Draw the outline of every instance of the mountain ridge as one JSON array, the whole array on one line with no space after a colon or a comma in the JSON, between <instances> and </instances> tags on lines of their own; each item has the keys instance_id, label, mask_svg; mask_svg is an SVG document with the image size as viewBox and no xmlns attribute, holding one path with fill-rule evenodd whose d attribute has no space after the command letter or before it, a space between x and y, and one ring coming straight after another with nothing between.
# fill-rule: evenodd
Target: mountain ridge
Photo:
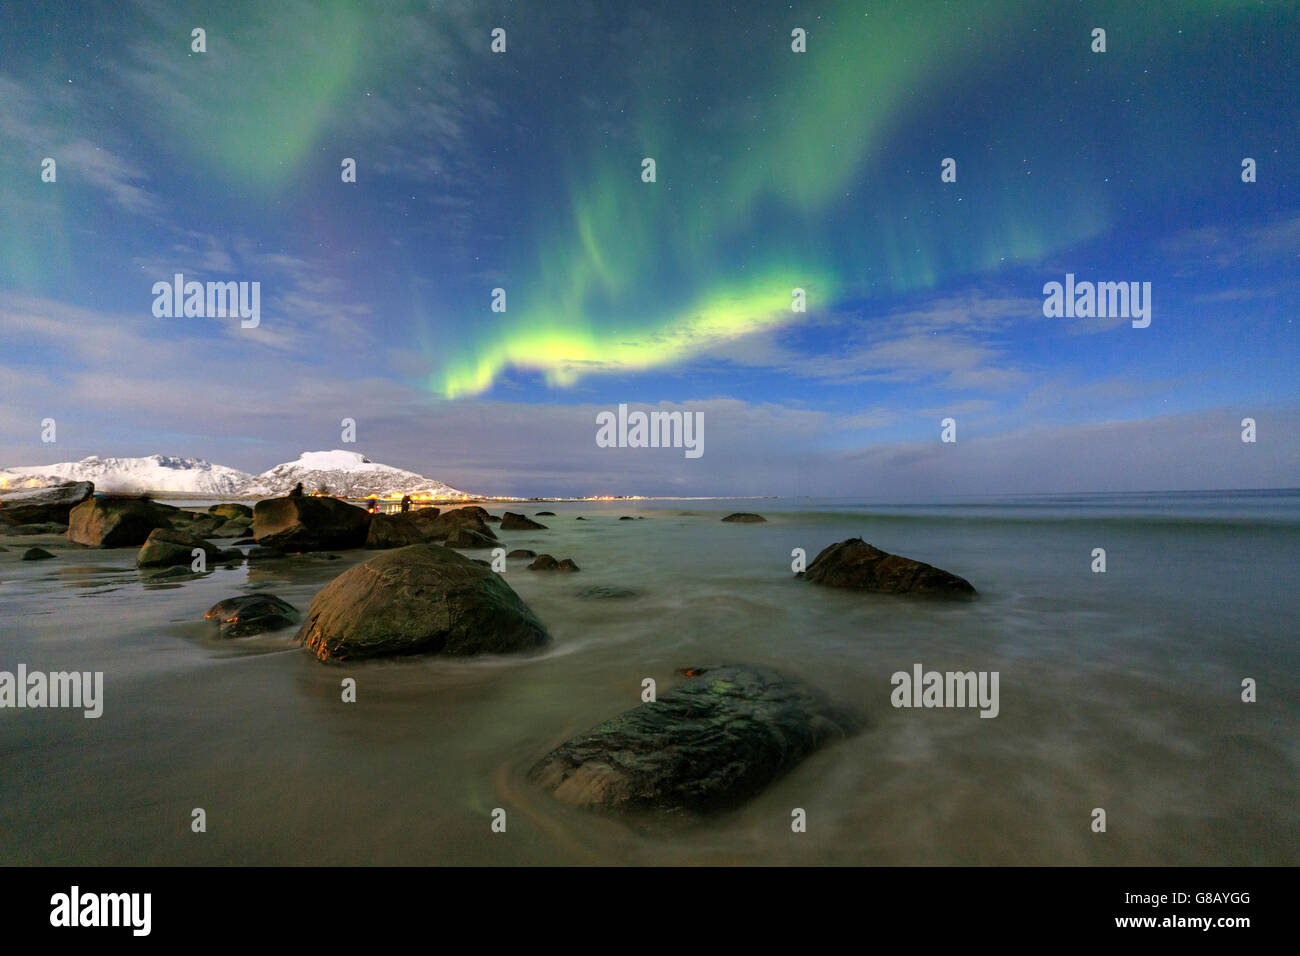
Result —
<instances>
[{"instance_id":1,"label":"mountain ridge","mask_svg":"<svg viewBox=\"0 0 1300 956\"><path fill-rule=\"evenodd\" d=\"M37 466L15 466L0 468L0 491L47 487L65 481L93 481L98 491L122 493L170 493L210 495L216 497L269 497L286 494L301 481L305 493L320 491L343 497L401 494L432 498L466 498L473 497L442 482L414 472L375 462L361 453L335 449L330 451L304 452L294 461L284 462L256 475L196 458L159 455L131 458L89 456L79 461Z\"/></svg>"}]
</instances>

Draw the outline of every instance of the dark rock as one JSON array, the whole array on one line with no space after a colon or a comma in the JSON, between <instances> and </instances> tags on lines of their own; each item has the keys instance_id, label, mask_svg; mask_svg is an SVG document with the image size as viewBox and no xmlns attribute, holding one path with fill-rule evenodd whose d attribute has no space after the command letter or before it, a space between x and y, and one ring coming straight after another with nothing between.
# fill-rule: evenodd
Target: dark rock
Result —
<instances>
[{"instance_id":1,"label":"dark rock","mask_svg":"<svg viewBox=\"0 0 1300 956\"><path fill-rule=\"evenodd\" d=\"M495 533L482 518L485 513L482 508L468 507L443 512L425 525L426 537L430 540L439 540L446 539L457 531L463 529L473 531L491 539L495 539Z\"/></svg>"},{"instance_id":2,"label":"dark rock","mask_svg":"<svg viewBox=\"0 0 1300 956\"><path fill-rule=\"evenodd\" d=\"M721 519L723 522L738 523L765 523L766 519L758 514L750 513L733 513Z\"/></svg>"},{"instance_id":3,"label":"dark rock","mask_svg":"<svg viewBox=\"0 0 1300 956\"><path fill-rule=\"evenodd\" d=\"M359 548L365 544L372 516L363 509L334 498L305 496L268 499L257 502L254 508L253 533L258 545L285 552Z\"/></svg>"},{"instance_id":4,"label":"dark rock","mask_svg":"<svg viewBox=\"0 0 1300 956\"><path fill-rule=\"evenodd\" d=\"M147 581L154 581L175 578L186 578L194 577L198 576L187 567L177 566L172 566L148 575Z\"/></svg>"},{"instance_id":5,"label":"dark rock","mask_svg":"<svg viewBox=\"0 0 1300 956\"><path fill-rule=\"evenodd\" d=\"M38 547L32 547L23 553L21 560L29 561L50 559L56 556L50 552Z\"/></svg>"},{"instance_id":6,"label":"dark rock","mask_svg":"<svg viewBox=\"0 0 1300 956\"><path fill-rule=\"evenodd\" d=\"M0 553L10 552L9 548L2 546L0 546Z\"/></svg>"},{"instance_id":7,"label":"dark rock","mask_svg":"<svg viewBox=\"0 0 1300 956\"><path fill-rule=\"evenodd\" d=\"M516 559L530 559L536 557L536 552L529 549L514 549L507 554L507 558Z\"/></svg>"},{"instance_id":8,"label":"dark rock","mask_svg":"<svg viewBox=\"0 0 1300 956\"><path fill-rule=\"evenodd\" d=\"M456 655L520 651L543 645L549 638L545 628L502 577L481 564L450 549L431 544L419 544L383 553L345 571L316 594L298 638L321 660L352 660L379 656L438 653Z\"/></svg>"},{"instance_id":9,"label":"dark rock","mask_svg":"<svg viewBox=\"0 0 1300 956\"><path fill-rule=\"evenodd\" d=\"M977 592L968 581L949 572L915 560L882 551L855 537L824 548L799 576L813 583L836 587L853 588L886 593L952 596L974 596Z\"/></svg>"},{"instance_id":10,"label":"dark rock","mask_svg":"<svg viewBox=\"0 0 1300 956\"><path fill-rule=\"evenodd\" d=\"M207 537L216 536L216 532L226 523L223 519L213 516L205 516L188 522L179 522L173 517L172 525L198 537ZM246 530L248 526L246 523L241 523L240 527ZM241 531L236 534L245 533Z\"/></svg>"},{"instance_id":11,"label":"dark rock","mask_svg":"<svg viewBox=\"0 0 1300 956\"><path fill-rule=\"evenodd\" d=\"M445 542L447 548L472 549L492 548L498 544L494 537L490 537L478 531L468 528L460 528L452 532Z\"/></svg>"},{"instance_id":12,"label":"dark rock","mask_svg":"<svg viewBox=\"0 0 1300 956\"><path fill-rule=\"evenodd\" d=\"M581 569L570 559L563 559L558 561L552 556L548 554L541 554L528 566L528 570L543 571L558 571L575 572Z\"/></svg>"},{"instance_id":13,"label":"dark rock","mask_svg":"<svg viewBox=\"0 0 1300 956\"><path fill-rule=\"evenodd\" d=\"M0 495L0 523L17 525L51 523L66 527L69 522L69 514L73 508L91 498L94 488L93 482L65 482L48 488L15 490Z\"/></svg>"},{"instance_id":14,"label":"dark rock","mask_svg":"<svg viewBox=\"0 0 1300 956\"><path fill-rule=\"evenodd\" d=\"M286 557L285 553L275 549L258 546L254 546L247 552L247 557L250 562L264 560L277 559Z\"/></svg>"},{"instance_id":15,"label":"dark rock","mask_svg":"<svg viewBox=\"0 0 1300 956\"><path fill-rule=\"evenodd\" d=\"M618 520L622 521L623 520L635 520L635 518L631 516L621 516Z\"/></svg>"},{"instance_id":16,"label":"dark rock","mask_svg":"<svg viewBox=\"0 0 1300 956\"><path fill-rule=\"evenodd\" d=\"M216 621L219 626L219 636L226 638L238 638L283 628L298 622L300 616L292 605L271 594L258 594L233 597L219 602L206 612L205 619Z\"/></svg>"},{"instance_id":17,"label":"dark rock","mask_svg":"<svg viewBox=\"0 0 1300 956\"><path fill-rule=\"evenodd\" d=\"M51 522L34 524L24 524L4 529L6 533L13 535L26 536L44 534L64 534L67 530L67 525Z\"/></svg>"},{"instance_id":18,"label":"dark rock","mask_svg":"<svg viewBox=\"0 0 1300 956\"><path fill-rule=\"evenodd\" d=\"M91 547L115 548L141 546L154 529L171 527L169 517L175 510L143 498L126 498L100 497L87 500L74 507L69 514L68 538L71 542Z\"/></svg>"},{"instance_id":19,"label":"dark rock","mask_svg":"<svg viewBox=\"0 0 1300 956\"><path fill-rule=\"evenodd\" d=\"M193 549L201 549L205 554L205 562L214 563L231 558L231 553L218 548L203 539L184 531L160 528L151 532L137 556L137 567L153 567L191 564L193 560ZM232 555L242 561L242 553L235 549Z\"/></svg>"},{"instance_id":20,"label":"dark rock","mask_svg":"<svg viewBox=\"0 0 1300 956\"><path fill-rule=\"evenodd\" d=\"M503 520L501 517L489 514L482 520L488 523L499 523Z\"/></svg>"},{"instance_id":21,"label":"dark rock","mask_svg":"<svg viewBox=\"0 0 1300 956\"><path fill-rule=\"evenodd\" d=\"M409 518L409 513L405 515L386 515L376 514L372 518L364 546L369 549L390 549L424 542L427 538L417 523Z\"/></svg>"},{"instance_id":22,"label":"dark rock","mask_svg":"<svg viewBox=\"0 0 1300 956\"><path fill-rule=\"evenodd\" d=\"M577 516L575 520L583 521L587 520L582 516Z\"/></svg>"},{"instance_id":23,"label":"dark rock","mask_svg":"<svg viewBox=\"0 0 1300 956\"><path fill-rule=\"evenodd\" d=\"M555 513L550 511L540 511L536 513L536 516L555 516Z\"/></svg>"},{"instance_id":24,"label":"dark rock","mask_svg":"<svg viewBox=\"0 0 1300 956\"><path fill-rule=\"evenodd\" d=\"M565 804L604 810L710 811L733 806L762 790L823 744L855 732L858 721L829 703L821 693L782 673L733 666L688 669L693 677L652 702L644 703L567 742L538 762L529 772L529 777Z\"/></svg>"},{"instance_id":25,"label":"dark rock","mask_svg":"<svg viewBox=\"0 0 1300 956\"><path fill-rule=\"evenodd\" d=\"M255 543L255 539L251 538L243 538L233 542L233 545L238 546L243 546L250 545Z\"/></svg>"},{"instance_id":26,"label":"dark rock","mask_svg":"<svg viewBox=\"0 0 1300 956\"><path fill-rule=\"evenodd\" d=\"M501 530L544 530L548 527L521 514L505 512L500 525Z\"/></svg>"},{"instance_id":27,"label":"dark rock","mask_svg":"<svg viewBox=\"0 0 1300 956\"><path fill-rule=\"evenodd\" d=\"M593 586L578 591L575 596L588 599L622 599L638 596L639 592L633 589L614 586Z\"/></svg>"},{"instance_id":28,"label":"dark rock","mask_svg":"<svg viewBox=\"0 0 1300 956\"><path fill-rule=\"evenodd\" d=\"M251 526L249 522L240 520L231 520L222 524L212 531L210 537L221 538L238 538L248 534L250 531Z\"/></svg>"},{"instance_id":29,"label":"dark rock","mask_svg":"<svg viewBox=\"0 0 1300 956\"><path fill-rule=\"evenodd\" d=\"M253 516L253 509L246 505L235 503L221 503L209 506L208 513L227 519L247 518L251 523Z\"/></svg>"}]
</instances>

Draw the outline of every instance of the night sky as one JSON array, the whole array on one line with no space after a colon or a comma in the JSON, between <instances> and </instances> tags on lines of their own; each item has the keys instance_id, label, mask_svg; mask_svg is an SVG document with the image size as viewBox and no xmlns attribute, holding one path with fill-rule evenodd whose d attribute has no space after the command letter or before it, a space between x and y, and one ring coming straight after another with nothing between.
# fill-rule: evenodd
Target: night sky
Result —
<instances>
[{"instance_id":1,"label":"night sky","mask_svg":"<svg viewBox=\"0 0 1300 956\"><path fill-rule=\"evenodd\" d=\"M0 38L0 466L162 452L260 471L309 449L342 447L482 493L930 495L1296 485L1300 466L1297 313L1300 288L1300 8L1295 2L869 2L865 3L563 2L10 4ZM594 414L622 403L705 414L705 454L690 460L674 449L598 449ZM260 281L261 324L244 329L237 318L154 317L152 286L180 271L188 281ZM1151 322L1043 316L1044 283L1078 280L1152 283ZM356 446L339 444L343 417L358 421ZM1244 416L1258 420L1258 443L1239 440ZM939 441L943 417L957 420L957 444ZM40 442L44 418L58 421L58 442ZM807 312L791 310L793 288L807 290ZM191 52L193 28L206 30L206 53ZM57 161L57 181L42 182L43 158ZM793 29L806 30L806 53L791 51ZM343 159L356 160L356 183L341 181ZM1092 52L1094 27L1106 29L1106 52ZM956 182L941 181L943 159L956 160ZM1255 159L1257 182L1241 181L1245 157ZM506 30L505 53L490 50L496 27ZM505 289L506 311L492 311L492 289ZM656 182L642 181L643 158L654 158Z\"/></svg>"}]
</instances>

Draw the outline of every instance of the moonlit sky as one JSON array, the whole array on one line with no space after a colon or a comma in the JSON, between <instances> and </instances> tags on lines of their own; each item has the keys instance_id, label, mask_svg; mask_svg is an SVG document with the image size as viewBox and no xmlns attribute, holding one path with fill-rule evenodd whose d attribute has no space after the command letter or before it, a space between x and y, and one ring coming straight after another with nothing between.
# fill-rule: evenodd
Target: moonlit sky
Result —
<instances>
[{"instance_id":1,"label":"moonlit sky","mask_svg":"<svg viewBox=\"0 0 1300 956\"><path fill-rule=\"evenodd\" d=\"M1286 2L858 2L563 2L10 4L0 41L0 466L157 453L199 457L256 473L308 450L340 447L340 419L356 419L359 452L470 491L499 494L926 495L1296 486L1300 467L1297 311L1300 293L1300 6ZM705 413L704 451L597 448L595 413L619 405ZM247 330L234 318L154 318L152 285L179 272L196 281L260 281L261 326ZM1042 286L1070 272L1080 280L1151 282L1153 321L1044 318ZM939 442L943 417L957 419L957 444ZM1258 443L1240 442L1244 416L1257 419ZM807 289L807 313L790 310L792 287ZM1107 29L1107 53L1090 51L1092 28ZM58 443L41 443L42 419L57 420ZM940 182L943 158L957 160L957 183ZM207 53L190 52L192 28L206 30ZM57 160L57 183L41 182L42 158ZM1256 159L1258 182L1241 182L1242 158ZM344 157L357 160L357 183L340 181ZM807 53L791 52L793 28L807 30ZM494 27L506 29L506 53L489 51ZM655 158L657 182L641 182L642 158ZM507 312L490 310L493 288L506 289Z\"/></svg>"}]
</instances>

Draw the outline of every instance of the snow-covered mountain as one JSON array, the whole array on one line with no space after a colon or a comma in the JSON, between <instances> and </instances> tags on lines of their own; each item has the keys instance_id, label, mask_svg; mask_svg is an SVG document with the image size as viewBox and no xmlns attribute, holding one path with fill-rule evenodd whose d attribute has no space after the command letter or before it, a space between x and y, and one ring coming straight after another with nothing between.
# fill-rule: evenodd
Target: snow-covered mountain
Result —
<instances>
[{"instance_id":1,"label":"snow-covered mountain","mask_svg":"<svg viewBox=\"0 0 1300 956\"><path fill-rule=\"evenodd\" d=\"M342 497L364 497L368 495L408 494L436 498L464 498L471 497L435 480L412 472L373 462L360 453L337 450L304 453L296 461L284 463L256 476L200 459L155 455L143 458L92 458L48 465L0 468L0 490L47 487L68 480L93 481L97 491L137 493L179 493L228 497L268 497L286 494L301 481L305 492L322 491Z\"/></svg>"},{"instance_id":2,"label":"snow-covered mountain","mask_svg":"<svg viewBox=\"0 0 1300 956\"><path fill-rule=\"evenodd\" d=\"M319 490L341 497L364 497L368 495L406 494L445 498L470 497L442 483L416 473L371 461L360 453L340 450L303 453L296 461L281 464L253 478L244 486L243 493L251 498L287 494L300 481L306 493Z\"/></svg>"},{"instance_id":3,"label":"snow-covered mountain","mask_svg":"<svg viewBox=\"0 0 1300 956\"><path fill-rule=\"evenodd\" d=\"M131 493L142 492L174 492L224 496L239 495L252 476L246 473L199 459L155 455L141 458L101 458L92 456L76 462L64 462L41 466L12 467L0 469L0 486L6 489L47 487L67 480L92 481L98 491Z\"/></svg>"}]
</instances>

